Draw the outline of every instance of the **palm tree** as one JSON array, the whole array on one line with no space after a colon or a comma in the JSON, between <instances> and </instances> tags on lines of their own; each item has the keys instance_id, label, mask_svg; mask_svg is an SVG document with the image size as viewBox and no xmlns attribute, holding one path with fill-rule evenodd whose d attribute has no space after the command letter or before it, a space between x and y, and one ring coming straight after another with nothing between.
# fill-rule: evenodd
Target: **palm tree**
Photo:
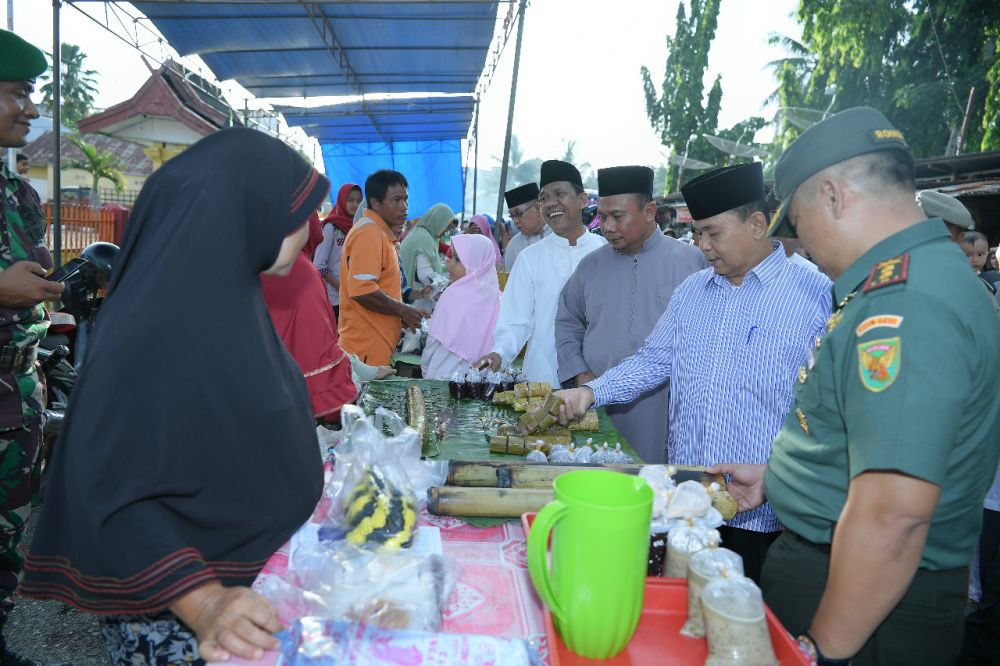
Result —
<instances>
[{"instance_id":1,"label":"palm tree","mask_svg":"<svg viewBox=\"0 0 1000 666\"><path fill-rule=\"evenodd\" d=\"M102 177L111 180L119 193L125 189L125 181L121 161L110 151L99 152L96 146L85 141L79 137L72 136L67 139L82 152L84 160L71 160L66 164L66 168L76 168L90 173L92 177L91 199L91 208L100 208L99 181Z\"/></svg>"},{"instance_id":2,"label":"palm tree","mask_svg":"<svg viewBox=\"0 0 1000 666\"><path fill-rule=\"evenodd\" d=\"M66 126L75 128L79 120L88 116L93 109L97 91L95 77L98 73L94 70L84 69L85 55L77 45L62 43L61 48L61 59L63 66L60 85L61 97L61 120ZM50 70L45 76L50 80L40 89L43 94L42 104L52 113L53 84Z\"/></svg>"}]
</instances>

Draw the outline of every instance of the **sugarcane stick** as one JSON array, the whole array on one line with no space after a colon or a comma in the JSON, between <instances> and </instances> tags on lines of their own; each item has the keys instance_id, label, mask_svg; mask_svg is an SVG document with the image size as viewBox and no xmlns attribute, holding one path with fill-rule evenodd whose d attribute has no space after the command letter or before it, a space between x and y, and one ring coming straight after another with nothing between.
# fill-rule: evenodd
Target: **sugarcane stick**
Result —
<instances>
[{"instance_id":1,"label":"sugarcane stick","mask_svg":"<svg viewBox=\"0 0 1000 666\"><path fill-rule=\"evenodd\" d=\"M446 484L452 486L481 487L497 487L498 478L497 473L502 467L511 470L529 469L539 474L547 473L549 483L561 474L573 471L600 469L636 475L645 464L611 465L570 463L534 463L512 460L508 461L498 460L483 461L469 460L450 460ZM687 480L703 480L706 484L714 481L724 488L726 483L721 475L704 478L705 467L675 465L677 472L674 478L679 482Z\"/></svg>"},{"instance_id":2,"label":"sugarcane stick","mask_svg":"<svg viewBox=\"0 0 1000 666\"><path fill-rule=\"evenodd\" d=\"M523 489L542 489L551 488L554 480L560 475L568 472L595 468L591 466L568 466L557 468L540 464L509 464L497 468L496 475L498 486L502 488ZM693 480L698 481L707 487L714 482L720 486L719 490L710 492L713 506L721 513L724 519L729 520L737 513L738 504L726 489L724 477L705 473L703 467L684 468L678 467L674 479L678 482ZM627 466L604 466L602 469L636 475L642 466L629 465Z\"/></svg>"},{"instance_id":3,"label":"sugarcane stick","mask_svg":"<svg viewBox=\"0 0 1000 666\"><path fill-rule=\"evenodd\" d=\"M528 489L468 488L444 486L428 488L427 507L430 514L437 515L512 518L518 517L527 512L536 512L553 499L553 490Z\"/></svg>"},{"instance_id":4,"label":"sugarcane stick","mask_svg":"<svg viewBox=\"0 0 1000 666\"><path fill-rule=\"evenodd\" d=\"M450 486L471 487L497 487L497 469L506 463L499 461L482 461L448 460L448 474L445 483Z\"/></svg>"}]
</instances>

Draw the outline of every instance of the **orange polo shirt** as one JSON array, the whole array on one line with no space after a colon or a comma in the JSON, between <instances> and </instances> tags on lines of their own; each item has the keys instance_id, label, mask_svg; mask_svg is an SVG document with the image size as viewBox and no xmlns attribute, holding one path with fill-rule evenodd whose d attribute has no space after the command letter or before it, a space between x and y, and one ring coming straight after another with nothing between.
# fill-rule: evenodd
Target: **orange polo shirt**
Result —
<instances>
[{"instance_id":1,"label":"orange polo shirt","mask_svg":"<svg viewBox=\"0 0 1000 666\"><path fill-rule=\"evenodd\" d=\"M368 209L364 216L352 227L345 240L340 260L340 319L338 323L341 347L370 365L390 365L392 354L400 338L402 327L400 317L373 312L355 301L354 297L381 290L392 299L401 300L401 278L396 247L397 240L391 230L378 214Z\"/></svg>"}]
</instances>

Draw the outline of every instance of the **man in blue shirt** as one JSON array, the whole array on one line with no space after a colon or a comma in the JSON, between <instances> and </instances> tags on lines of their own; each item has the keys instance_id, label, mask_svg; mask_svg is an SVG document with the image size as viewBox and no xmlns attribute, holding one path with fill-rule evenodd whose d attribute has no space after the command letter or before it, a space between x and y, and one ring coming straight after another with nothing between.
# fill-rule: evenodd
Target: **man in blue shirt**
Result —
<instances>
[{"instance_id":1,"label":"man in blue shirt","mask_svg":"<svg viewBox=\"0 0 1000 666\"><path fill-rule=\"evenodd\" d=\"M770 446L792 404L797 374L821 333L831 310L831 283L826 276L788 261L781 244L766 237L770 217L760 162L712 171L681 187L700 238L699 245L711 266L687 278L677 289L662 317L640 350L583 387L556 393L565 401L562 420L574 420L593 405L625 404L671 380L668 459L673 464L710 466L730 459L765 464L770 453ZM746 574L757 581L764 554L782 528L768 505L736 516L722 531L724 544L742 555Z\"/></svg>"}]
</instances>

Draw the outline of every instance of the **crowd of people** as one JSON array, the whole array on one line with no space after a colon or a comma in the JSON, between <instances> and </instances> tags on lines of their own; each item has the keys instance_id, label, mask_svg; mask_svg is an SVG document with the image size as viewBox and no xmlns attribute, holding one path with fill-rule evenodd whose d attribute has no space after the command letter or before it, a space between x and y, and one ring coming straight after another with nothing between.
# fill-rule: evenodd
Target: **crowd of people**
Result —
<instances>
[{"instance_id":1,"label":"crowd of people","mask_svg":"<svg viewBox=\"0 0 1000 666\"><path fill-rule=\"evenodd\" d=\"M769 189L760 163L738 164L691 179L680 190L693 219L691 244L664 233L657 225L651 168L621 165L598 170L598 226L584 224L588 199L577 167L559 159L542 163L537 183L521 183L504 194L517 234L482 214L462 222L444 202L411 219L406 175L386 169L339 187L330 214L319 216L331 184L282 142L248 129L226 129L204 139L154 172L136 201L79 384L49 468L46 496L23 568L22 595L64 602L101 617L102 636L116 665L260 657L280 627L274 608L247 588L267 559L308 518L321 493L322 473L314 432L317 422L336 426L342 406L356 400L364 382L389 376L405 330L421 338L423 377L441 379L521 365L525 379L558 385L564 424L601 405L644 462L702 466L727 474L742 511L722 529L725 545L740 554L773 611L817 664L949 664L996 653L1000 555L1000 327L996 255L960 201L936 191L916 192L912 156L903 135L878 111L861 106L834 115L804 132L780 158ZM23 566L17 548L30 505L44 397L32 352L48 326L43 302L58 297L62 285L43 279L52 264L38 229L38 199L24 179L4 167L0 179L6 201L0 220L0 448L5 470L0 489L0 628ZM0 144L18 148L37 113L29 97L46 63L40 50L0 30L0 117ZM970 561L983 625L966 622ZM3 649L0 663L29 663Z\"/></svg>"}]
</instances>

